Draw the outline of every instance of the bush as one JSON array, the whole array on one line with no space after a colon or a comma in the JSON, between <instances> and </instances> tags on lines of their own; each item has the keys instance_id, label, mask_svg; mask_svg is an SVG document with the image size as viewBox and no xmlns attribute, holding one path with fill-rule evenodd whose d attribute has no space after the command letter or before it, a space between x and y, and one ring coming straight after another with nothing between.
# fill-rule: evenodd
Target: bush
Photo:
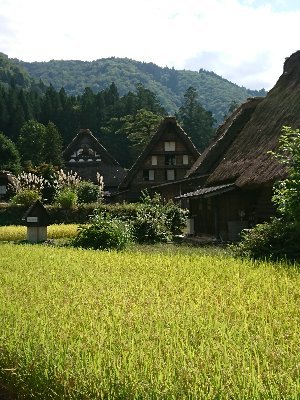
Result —
<instances>
[{"instance_id":1,"label":"bush","mask_svg":"<svg viewBox=\"0 0 300 400\"><path fill-rule=\"evenodd\" d=\"M165 242L171 240L174 235L181 232L186 223L187 212L172 202L169 202L164 205L160 195L156 193L152 199L145 191L142 197L142 202L137 205L137 213L135 218L133 221L133 233L136 241L140 243L150 243Z\"/></svg>"},{"instance_id":2,"label":"bush","mask_svg":"<svg viewBox=\"0 0 300 400\"><path fill-rule=\"evenodd\" d=\"M120 250L125 248L131 241L132 237L129 225L125 222L110 216L110 214L99 213L92 218L91 225L79 227L77 237L70 243L75 247L77 247L106 250L113 249Z\"/></svg>"},{"instance_id":3,"label":"bush","mask_svg":"<svg viewBox=\"0 0 300 400\"><path fill-rule=\"evenodd\" d=\"M70 209L74 208L77 204L77 195L75 191L71 189L67 188L65 188L59 192L56 198L56 203L61 207L64 209Z\"/></svg>"},{"instance_id":4,"label":"bush","mask_svg":"<svg viewBox=\"0 0 300 400\"><path fill-rule=\"evenodd\" d=\"M77 185L77 189L78 203L82 204L93 203L98 202L101 198L101 192L99 186L88 181L82 181Z\"/></svg>"},{"instance_id":5,"label":"bush","mask_svg":"<svg viewBox=\"0 0 300 400\"><path fill-rule=\"evenodd\" d=\"M183 209L172 201L169 201L164 207L164 208L169 226L172 235L176 235L181 234L183 230L187 225L187 220L189 211L187 209Z\"/></svg>"},{"instance_id":6,"label":"bush","mask_svg":"<svg viewBox=\"0 0 300 400\"><path fill-rule=\"evenodd\" d=\"M32 189L21 189L16 195L12 197L11 202L14 205L20 205L28 207L32 204L37 200L41 200L41 196L39 192L39 191Z\"/></svg>"},{"instance_id":7,"label":"bush","mask_svg":"<svg viewBox=\"0 0 300 400\"><path fill-rule=\"evenodd\" d=\"M233 247L236 254L240 256L246 256L254 259L265 258L275 260L283 259L292 260L300 259L300 249L299 245L300 241L300 222L288 223L277 218L273 218L271 221L256 225L253 229L242 231L242 241L237 245Z\"/></svg>"}]
</instances>

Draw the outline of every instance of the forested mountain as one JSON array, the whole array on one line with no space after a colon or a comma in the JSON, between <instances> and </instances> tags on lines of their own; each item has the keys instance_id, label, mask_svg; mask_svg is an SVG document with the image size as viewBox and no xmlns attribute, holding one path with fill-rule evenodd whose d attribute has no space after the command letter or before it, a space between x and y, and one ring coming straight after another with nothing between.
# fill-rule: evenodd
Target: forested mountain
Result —
<instances>
[{"instance_id":1,"label":"forested mountain","mask_svg":"<svg viewBox=\"0 0 300 400\"><path fill-rule=\"evenodd\" d=\"M30 136L33 126L46 133L41 135L51 143L51 135L58 130L62 145L66 147L80 128L90 129L111 154L125 167L130 167L144 146L154 133L163 116L174 114L199 151L203 151L214 134L215 126L222 121L229 108L235 106L249 96L264 95L264 90L254 92L238 86L218 76L212 72L201 70L197 72L161 68L151 63L143 63L125 59L105 59L92 62L72 61L53 61L42 63L25 63L0 53L0 131L17 146L23 166L30 164L37 165L40 161L56 163L57 156L45 156L46 142L42 146L43 150L39 158L30 143L34 141ZM42 136L38 133L36 137Z\"/></svg>"},{"instance_id":2,"label":"forested mountain","mask_svg":"<svg viewBox=\"0 0 300 400\"><path fill-rule=\"evenodd\" d=\"M81 95L86 87L90 87L94 93L107 88L113 81L116 85L121 96L136 89L136 85L140 83L157 95L158 99L169 114L174 114L182 104L185 92L191 86L196 89L200 103L206 110L211 111L217 123L222 121L232 102L241 103L247 98L253 96L265 96L265 90L255 91L241 87L211 72L201 69L197 72L193 71L171 69L167 67L162 68L152 63L140 62L125 58L107 58L89 62L85 61L61 61L52 60L48 62L34 62L30 63L19 61L19 65L28 71L29 75L37 80L41 80L47 85L51 84L58 90L63 86L68 95Z\"/></svg>"}]
</instances>

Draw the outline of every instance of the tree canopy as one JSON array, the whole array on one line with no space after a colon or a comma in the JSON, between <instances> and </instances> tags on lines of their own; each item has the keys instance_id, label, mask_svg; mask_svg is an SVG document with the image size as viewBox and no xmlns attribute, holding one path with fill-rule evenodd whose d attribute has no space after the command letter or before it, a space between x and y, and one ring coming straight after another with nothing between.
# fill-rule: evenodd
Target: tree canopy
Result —
<instances>
[{"instance_id":1,"label":"tree canopy","mask_svg":"<svg viewBox=\"0 0 300 400\"><path fill-rule=\"evenodd\" d=\"M284 126L282 129L282 134L279 140L279 145L277 151L273 153L279 162L286 166L288 175L287 178L277 183L274 188L274 193L273 200L281 215L287 220L300 222L300 142L300 129L293 129L290 127Z\"/></svg>"},{"instance_id":2,"label":"tree canopy","mask_svg":"<svg viewBox=\"0 0 300 400\"><path fill-rule=\"evenodd\" d=\"M18 151L14 143L1 132L0 133L0 170L4 170L9 171L15 174L19 173L21 169L20 158Z\"/></svg>"},{"instance_id":3,"label":"tree canopy","mask_svg":"<svg viewBox=\"0 0 300 400\"><path fill-rule=\"evenodd\" d=\"M184 103L179 109L177 116L182 125L183 128L186 132L191 138L196 147L201 151L205 149L213 135L215 131L213 127L214 124L214 120L211 112L205 110L201 105L198 100L198 95L196 89L192 87L189 87L186 92L184 96Z\"/></svg>"}]
</instances>

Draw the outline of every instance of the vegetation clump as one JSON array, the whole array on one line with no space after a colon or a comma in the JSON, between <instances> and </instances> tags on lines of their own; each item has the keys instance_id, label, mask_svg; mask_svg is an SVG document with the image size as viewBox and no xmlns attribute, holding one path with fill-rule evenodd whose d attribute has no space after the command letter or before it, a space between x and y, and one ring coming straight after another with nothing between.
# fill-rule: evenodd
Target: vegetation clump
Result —
<instances>
[{"instance_id":1,"label":"vegetation clump","mask_svg":"<svg viewBox=\"0 0 300 400\"><path fill-rule=\"evenodd\" d=\"M97 250L109 250L111 249L122 250L131 242L132 238L130 226L126 222L116 218L111 217L109 214L100 213L96 213L93 218L90 225L81 226L79 227L77 236L72 240L71 244L75 247L87 248Z\"/></svg>"},{"instance_id":2,"label":"vegetation clump","mask_svg":"<svg viewBox=\"0 0 300 400\"><path fill-rule=\"evenodd\" d=\"M152 198L146 191L142 193L141 202L137 204L137 214L135 218L132 222L134 239L139 243L153 243L170 241L174 235L181 233L183 228L186 224L187 216L187 211L182 209L171 201L164 204L160 195L157 192Z\"/></svg>"},{"instance_id":3,"label":"vegetation clump","mask_svg":"<svg viewBox=\"0 0 300 400\"><path fill-rule=\"evenodd\" d=\"M259 224L252 229L242 233L242 241L236 248L237 254L254 258L286 259L291 260L300 260L300 204L299 200L300 196L300 130L284 126L282 130L282 134L279 140L279 145L277 151L272 153L277 160L286 166L287 170L287 178L275 184L274 189L273 201L277 208L278 212L278 216L263 224Z\"/></svg>"},{"instance_id":4,"label":"vegetation clump","mask_svg":"<svg viewBox=\"0 0 300 400\"><path fill-rule=\"evenodd\" d=\"M164 204L159 194L155 194L152 198L147 192L144 192L140 203L134 204L132 210L125 206L116 208L118 212L112 213L114 207L110 208L111 212L106 212L100 207L96 211L92 217L88 226L80 226L77 237L70 243L76 247L90 248L95 249L109 249L114 248L119 250L124 248L132 241L142 244L148 244L161 243L171 241L174 236L182 231L183 227L186 225L187 211L182 209L178 206L171 202Z\"/></svg>"}]
</instances>

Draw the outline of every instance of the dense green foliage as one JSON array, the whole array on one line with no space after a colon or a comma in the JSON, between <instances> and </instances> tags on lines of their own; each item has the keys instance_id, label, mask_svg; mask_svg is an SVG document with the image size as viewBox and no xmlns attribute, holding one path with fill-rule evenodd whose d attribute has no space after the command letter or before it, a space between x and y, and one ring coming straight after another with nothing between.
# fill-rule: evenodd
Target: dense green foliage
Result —
<instances>
[{"instance_id":1,"label":"dense green foliage","mask_svg":"<svg viewBox=\"0 0 300 400\"><path fill-rule=\"evenodd\" d=\"M132 205L133 210L128 209L130 213L126 213L127 205L111 207L109 212L100 206L95 210L89 222L89 226L82 226L79 231L77 237L73 240L72 244L77 247L91 248L95 249L124 248L130 241L134 241L138 243L144 243L151 244L170 241L174 235L179 234L186 225L187 211L182 209L177 205L172 202L164 204L159 194L157 194L152 198L146 193L144 193L140 202Z\"/></svg>"},{"instance_id":2,"label":"dense green foliage","mask_svg":"<svg viewBox=\"0 0 300 400\"><path fill-rule=\"evenodd\" d=\"M56 248L39 245L32 246L0 244L0 333L1 341L0 364L0 389L7 389L2 398L48 400L141 399L145 400L182 399L228 400L233 399L278 400L282 399L297 400L300 392L299 295L300 271L283 265L236 260L223 254L212 256L200 249L169 246L164 251L151 247L148 251L102 252L68 248Z\"/></svg>"},{"instance_id":3,"label":"dense green foliage","mask_svg":"<svg viewBox=\"0 0 300 400\"><path fill-rule=\"evenodd\" d=\"M0 82L4 84L11 85L16 85L20 87L26 88L30 87L31 83L28 73L16 60L10 60L7 55L0 52Z\"/></svg>"},{"instance_id":4,"label":"dense green foliage","mask_svg":"<svg viewBox=\"0 0 300 400\"><path fill-rule=\"evenodd\" d=\"M140 83L155 93L167 112L173 114L182 103L184 94L189 86L193 86L199 94L199 101L205 109L211 111L215 120L221 122L232 101L243 102L247 97L267 94L264 90L258 91L252 91L237 85L211 72L201 69L199 71L177 70L168 67L162 68L152 63L139 62L126 58L108 58L89 62L79 61L57 61L25 63L19 62L28 72L31 76L48 84L52 83L57 90L62 87L71 95L81 95L86 87L90 87L94 92L98 92L109 86L114 81L121 95L126 94L135 90L136 85Z\"/></svg>"},{"instance_id":5,"label":"dense green foliage","mask_svg":"<svg viewBox=\"0 0 300 400\"><path fill-rule=\"evenodd\" d=\"M300 222L300 142L300 129L294 129L284 126L282 130L282 134L279 140L279 148L274 154L278 161L286 166L288 174L287 178L279 182L275 186L273 200L278 209L279 212L285 220L295 222L293 221Z\"/></svg>"},{"instance_id":6,"label":"dense green foliage","mask_svg":"<svg viewBox=\"0 0 300 400\"><path fill-rule=\"evenodd\" d=\"M132 148L133 153L137 158L141 152L148 144L158 128L159 124L162 120L162 116L146 110L141 108L134 117L134 115L127 115L121 118L122 124L121 128L116 133L126 136L130 143Z\"/></svg>"},{"instance_id":7,"label":"dense green foliage","mask_svg":"<svg viewBox=\"0 0 300 400\"><path fill-rule=\"evenodd\" d=\"M175 234L181 233L183 228L186 226L187 218L187 211L174 204L173 202L163 203L160 195L156 194L151 198L147 192L144 192L139 203L136 204L137 212L135 217L132 221L133 235L135 239L138 243L149 243L166 242L172 239Z\"/></svg>"},{"instance_id":8,"label":"dense green foliage","mask_svg":"<svg viewBox=\"0 0 300 400\"><path fill-rule=\"evenodd\" d=\"M1 132L0 133L0 171L3 170L9 171L15 174L19 173L21 169L20 155L14 143Z\"/></svg>"},{"instance_id":9,"label":"dense green foliage","mask_svg":"<svg viewBox=\"0 0 300 400\"><path fill-rule=\"evenodd\" d=\"M236 251L238 255L249 257L254 259L267 258L274 260L282 259L293 260L300 260L300 222L287 223L287 222L277 218L273 218L270 222L266 222L258 225L252 229L243 233L242 234L242 240L236 248Z\"/></svg>"},{"instance_id":10,"label":"dense green foliage","mask_svg":"<svg viewBox=\"0 0 300 400\"><path fill-rule=\"evenodd\" d=\"M99 186L91 182L87 181L81 181L77 186L76 191L78 198L78 203L82 204L95 203L101 200L102 194Z\"/></svg>"},{"instance_id":11,"label":"dense green foliage","mask_svg":"<svg viewBox=\"0 0 300 400\"><path fill-rule=\"evenodd\" d=\"M79 203L76 208L66 210L55 204L50 205L46 204L45 206L49 214L51 224L75 223L80 224L88 223L91 215L93 215L95 208L95 203L87 204L81 204ZM96 205L99 212L110 213L113 217L117 217L127 221L135 218L137 210L135 203L113 204L101 204L102 203ZM0 226L17 225L22 224L22 217L26 211L26 207L16 206L9 204L0 204Z\"/></svg>"},{"instance_id":12,"label":"dense green foliage","mask_svg":"<svg viewBox=\"0 0 300 400\"><path fill-rule=\"evenodd\" d=\"M72 240L71 244L72 246L97 250L108 250L112 249L121 250L125 248L130 243L132 239L131 229L129 224L119 218L112 217L110 214L105 214L101 212L97 212L93 217L90 224L87 226L81 226L79 227L77 236Z\"/></svg>"},{"instance_id":13,"label":"dense green foliage","mask_svg":"<svg viewBox=\"0 0 300 400\"><path fill-rule=\"evenodd\" d=\"M55 203L63 209L67 210L76 207L78 198L76 191L75 191L71 188L62 188L64 189L60 190L55 198Z\"/></svg>"},{"instance_id":14,"label":"dense green foliage","mask_svg":"<svg viewBox=\"0 0 300 400\"><path fill-rule=\"evenodd\" d=\"M283 127L278 148L273 154L278 161L286 166L287 172L287 178L275 184L273 200L277 208L279 217L263 224L260 224L243 234L242 242L238 245L237 250L238 254L247 255L253 258L261 258L265 257L275 259L285 258L291 260L300 260L300 201L300 130L287 127Z\"/></svg>"},{"instance_id":15,"label":"dense green foliage","mask_svg":"<svg viewBox=\"0 0 300 400\"><path fill-rule=\"evenodd\" d=\"M166 68L161 68L153 64L141 63L127 59L105 59L92 62L68 61L52 61L48 63L25 63L9 59L3 54L0 58L0 130L15 143L18 143L23 167L40 163L51 163L57 166L62 166L61 149L71 141L80 128L88 128L117 160L124 167L130 167L153 133L162 117L171 113L177 113L179 119L199 150L205 148L213 132L212 124L221 122L230 107L243 101L251 95L264 95L265 91L253 92L237 86L213 73L202 70L198 72L182 71ZM194 94L193 108L188 101L192 90ZM38 134L38 124L44 125L44 133ZM17 84L12 78L15 72ZM30 129L24 128L30 122ZM26 146L32 141L32 146Z\"/></svg>"},{"instance_id":16,"label":"dense green foliage","mask_svg":"<svg viewBox=\"0 0 300 400\"><path fill-rule=\"evenodd\" d=\"M204 109L201 105L198 100L198 95L196 89L192 87L189 87L184 95L184 102L180 108L178 112L177 117L182 124L183 129L188 133L197 149L202 152L207 146L211 139L214 133L214 129L213 126L215 121L214 120L211 112Z\"/></svg>"},{"instance_id":17,"label":"dense green foliage","mask_svg":"<svg viewBox=\"0 0 300 400\"><path fill-rule=\"evenodd\" d=\"M41 200L41 195L38 190L26 188L24 188L19 191L16 195L12 197L11 201L12 205L19 205L24 206L28 208L30 206L37 200Z\"/></svg>"}]
</instances>

